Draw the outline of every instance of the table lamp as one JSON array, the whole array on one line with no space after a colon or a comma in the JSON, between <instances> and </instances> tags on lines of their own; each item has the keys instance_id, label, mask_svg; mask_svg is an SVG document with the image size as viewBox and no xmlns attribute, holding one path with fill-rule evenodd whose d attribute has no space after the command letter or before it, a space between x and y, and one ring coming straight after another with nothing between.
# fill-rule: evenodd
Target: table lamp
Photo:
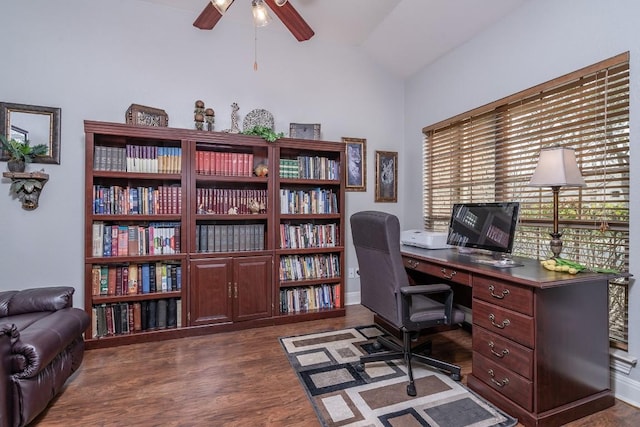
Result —
<instances>
[{"instance_id":1,"label":"table lamp","mask_svg":"<svg viewBox=\"0 0 640 427\"><path fill-rule=\"evenodd\" d=\"M558 226L558 205L559 191L560 187L580 187L586 185L576 162L575 151L573 148L555 146L541 150L537 165L528 185L535 187L551 187L553 194L553 210L554 214L553 225L553 233L550 233L551 238L550 247L555 257L559 257L562 249L561 233L559 233Z\"/></svg>"}]
</instances>

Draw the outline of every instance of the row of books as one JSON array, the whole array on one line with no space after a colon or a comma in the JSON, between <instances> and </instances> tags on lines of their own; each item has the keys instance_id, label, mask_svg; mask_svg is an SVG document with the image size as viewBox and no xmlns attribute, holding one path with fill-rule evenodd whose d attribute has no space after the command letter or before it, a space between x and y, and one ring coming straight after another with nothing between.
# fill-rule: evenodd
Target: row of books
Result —
<instances>
[{"instance_id":1,"label":"row of books","mask_svg":"<svg viewBox=\"0 0 640 427\"><path fill-rule=\"evenodd\" d=\"M220 152L214 151L204 151L196 150L196 173L206 175L229 176L253 176L254 154L252 153Z\"/></svg>"},{"instance_id":2,"label":"row of books","mask_svg":"<svg viewBox=\"0 0 640 427\"><path fill-rule=\"evenodd\" d=\"M196 224L196 252L226 252L247 251L264 250L265 246L265 224L258 223L254 224L231 224L227 225L219 224Z\"/></svg>"},{"instance_id":3,"label":"row of books","mask_svg":"<svg viewBox=\"0 0 640 427\"><path fill-rule=\"evenodd\" d=\"M129 144L125 147L95 146L94 151L94 159L93 168L97 171L117 171L124 172L157 173L176 174L181 173L182 167L182 153L180 147L149 146L145 145L135 145Z\"/></svg>"},{"instance_id":4,"label":"row of books","mask_svg":"<svg viewBox=\"0 0 640 427\"><path fill-rule=\"evenodd\" d=\"M146 225L116 225L106 224L101 221L93 222L92 236L93 240L92 257L108 257L173 254L180 253L181 249L180 239L181 237L180 224L175 222L159 222Z\"/></svg>"},{"instance_id":5,"label":"row of books","mask_svg":"<svg viewBox=\"0 0 640 427\"><path fill-rule=\"evenodd\" d=\"M280 313L291 313L308 311L313 310L341 308L341 288L340 284L329 285L328 284L319 285L306 287L280 288Z\"/></svg>"},{"instance_id":6,"label":"row of books","mask_svg":"<svg viewBox=\"0 0 640 427\"><path fill-rule=\"evenodd\" d=\"M181 299L177 298L164 299L127 303L117 303L94 305L92 309L92 334L93 338L122 335L138 332L182 327L182 308Z\"/></svg>"},{"instance_id":7,"label":"row of books","mask_svg":"<svg viewBox=\"0 0 640 427\"><path fill-rule=\"evenodd\" d=\"M280 189L280 214L321 214L338 213L338 194L331 189L327 189L315 188L317 189L305 190Z\"/></svg>"},{"instance_id":8,"label":"row of books","mask_svg":"<svg viewBox=\"0 0 640 427\"><path fill-rule=\"evenodd\" d=\"M249 214L253 213L249 207L251 203L257 203L259 207L259 211L266 212L268 204L266 189L242 189L220 188L196 188L196 192L197 214L228 214L230 209L235 208L235 213L240 214Z\"/></svg>"},{"instance_id":9,"label":"row of books","mask_svg":"<svg viewBox=\"0 0 640 427\"><path fill-rule=\"evenodd\" d=\"M318 156L299 156L294 159L280 159L280 178L287 178L318 179L323 180L340 180L340 165L338 161Z\"/></svg>"},{"instance_id":10,"label":"row of books","mask_svg":"<svg viewBox=\"0 0 640 427\"><path fill-rule=\"evenodd\" d=\"M304 248L315 248L334 247L339 244L339 227L337 223L323 224L315 224L311 223L301 224L294 224L282 223L280 226L280 247L293 249Z\"/></svg>"},{"instance_id":11,"label":"row of books","mask_svg":"<svg viewBox=\"0 0 640 427\"><path fill-rule=\"evenodd\" d=\"M133 295L175 291L182 290L182 274L181 263L157 262L155 263L133 263L122 265L92 265L92 296L101 296Z\"/></svg>"},{"instance_id":12,"label":"row of books","mask_svg":"<svg viewBox=\"0 0 640 427\"><path fill-rule=\"evenodd\" d=\"M339 254L311 254L309 255L291 255L280 257L279 277L281 281L292 281L312 279L320 279L340 277L340 258Z\"/></svg>"},{"instance_id":13,"label":"row of books","mask_svg":"<svg viewBox=\"0 0 640 427\"><path fill-rule=\"evenodd\" d=\"M149 187L130 187L93 185L93 214L131 215L180 214L182 207L182 189L180 185Z\"/></svg>"}]
</instances>

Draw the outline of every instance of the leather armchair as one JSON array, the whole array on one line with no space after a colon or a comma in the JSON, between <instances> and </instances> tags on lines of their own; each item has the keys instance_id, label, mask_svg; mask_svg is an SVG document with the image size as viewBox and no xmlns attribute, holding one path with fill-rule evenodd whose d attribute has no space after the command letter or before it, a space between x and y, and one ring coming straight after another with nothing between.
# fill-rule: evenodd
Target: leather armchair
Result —
<instances>
[{"instance_id":1,"label":"leather armchair","mask_svg":"<svg viewBox=\"0 0 640 427\"><path fill-rule=\"evenodd\" d=\"M85 311L72 307L73 287L48 287L0 292L0 355L2 359L0 382L0 426L22 426L29 423L44 410L51 400L59 393L67 379L80 367L84 352L84 343L83 334L89 324L89 317Z\"/></svg>"}]
</instances>

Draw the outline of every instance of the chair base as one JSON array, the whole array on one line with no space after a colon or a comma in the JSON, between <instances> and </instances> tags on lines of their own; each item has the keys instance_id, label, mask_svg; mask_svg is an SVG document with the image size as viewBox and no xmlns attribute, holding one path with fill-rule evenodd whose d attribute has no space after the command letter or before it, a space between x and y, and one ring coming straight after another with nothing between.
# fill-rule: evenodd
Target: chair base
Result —
<instances>
[{"instance_id":1,"label":"chair base","mask_svg":"<svg viewBox=\"0 0 640 427\"><path fill-rule=\"evenodd\" d=\"M410 396L416 396L416 392L411 363L415 360L449 374L453 380L458 381L462 380L461 373L461 368L456 365L430 357L431 351L431 341L425 342L414 347L411 347L411 337L409 331L403 331L403 346L398 345L397 343L384 337L377 337L377 343L390 350L384 352L374 353L361 356L356 369L362 372L365 368L365 364L371 362L404 359L407 368L409 379L409 383L407 386L407 394ZM419 354L424 352L428 354Z\"/></svg>"}]
</instances>

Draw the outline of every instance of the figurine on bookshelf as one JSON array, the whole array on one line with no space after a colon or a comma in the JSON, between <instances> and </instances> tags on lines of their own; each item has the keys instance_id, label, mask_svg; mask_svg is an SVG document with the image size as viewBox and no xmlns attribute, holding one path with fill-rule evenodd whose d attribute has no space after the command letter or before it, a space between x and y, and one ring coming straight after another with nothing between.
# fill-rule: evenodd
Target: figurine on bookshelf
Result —
<instances>
[{"instance_id":1,"label":"figurine on bookshelf","mask_svg":"<svg viewBox=\"0 0 640 427\"><path fill-rule=\"evenodd\" d=\"M195 103L194 116L195 126L197 130L203 130L203 125L205 118L205 103L201 100L197 100Z\"/></svg>"},{"instance_id":2,"label":"figurine on bookshelf","mask_svg":"<svg viewBox=\"0 0 640 427\"><path fill-rule=\"evenodd\" d=\"M253 214L257 214L266 212L266 207L264 203L265 202L261 202L256 199L250 199L247 205L248 210Z\"/></svg>"},{"instance_id":3,"label":"figurine on bookshelf","mask_svg":"<svg viewBox=\"0 0 640 427\"><path fill-rule=\"evenodd\" d=\"M230 215L238 215L238 207L230 207L227 213Z\"/></svg>"},{"instance_id":4,"label":"figurine on bookshelf","mask_svg":"<svg viewBox=\"0 0 640 427\"><path fill-rule=\"evenodd\" d=\"M255 175L259 177L266 176L268 175L268 167L266 164L262 163L261 163L255 167L254 171Z\"/></svg>"},{"instance_id":5,"label":"figurine on bookshelf","mask_svg":"<svg viewBox=\"0 0 640 427\"><path fill-rule=\"evenodd\" d=\"M211 132L212 130L213 132L213 126L215 118L215 113L213 109L208 107L205 111L204 115L205 115L204 119L207 124L207 130Z\"/></svg>"},{"instance_id":6,"label":"figurine on bookshelf","mask_svg":"<svg viewBox=\"0 0 640 427\"><path fill-rule=\"evenodd\" d=\"M231 114L231 129L226 129L222 131L224 132L236 134L241 132L238 124L238 114L239 108L238 104L235 102L231 104L232 111Z\"/></svg>"}]
</instances>

